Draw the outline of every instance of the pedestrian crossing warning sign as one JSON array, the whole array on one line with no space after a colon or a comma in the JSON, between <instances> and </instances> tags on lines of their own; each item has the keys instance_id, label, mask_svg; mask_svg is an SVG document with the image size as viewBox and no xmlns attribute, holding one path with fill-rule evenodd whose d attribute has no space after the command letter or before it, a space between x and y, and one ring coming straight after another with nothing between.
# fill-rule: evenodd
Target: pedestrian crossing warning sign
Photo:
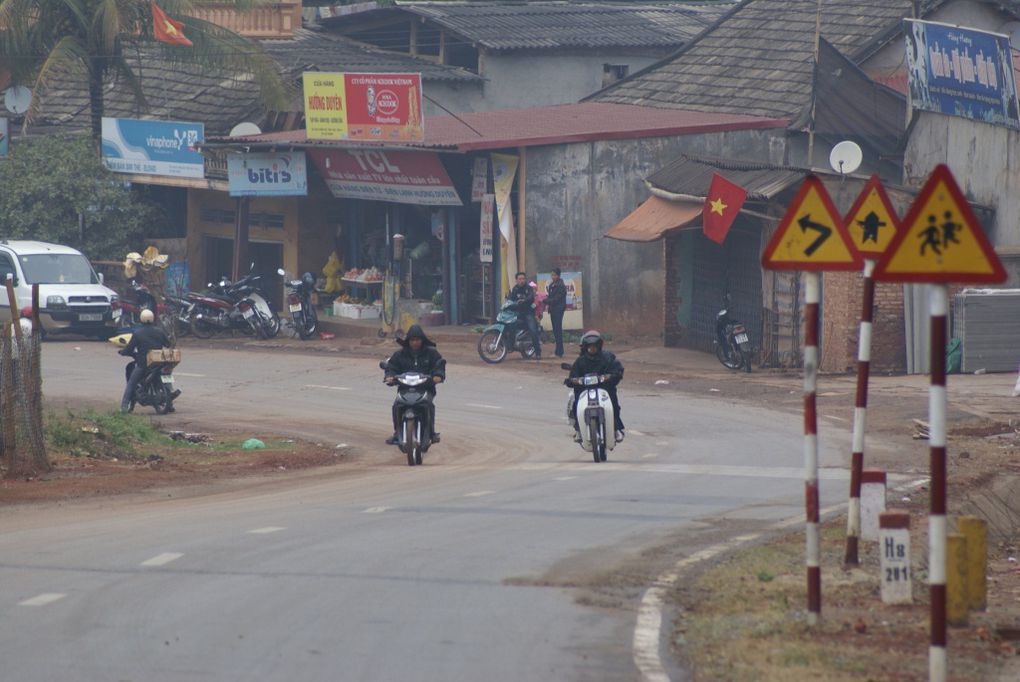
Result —
<instances>
[{"instance_id":1,"label":"pedestrian crossing warning sign","mask_svg":"<svg viewBox=\"0 0 1020 682\"><path fill-rule=\"evenodd\" d=\"M900 222L880 180L877 175L873 175L865 186L847 215L845 225L856 249L866 257L878 258L883 254L900 228Z\"/></svg>"},{"instance_id":2,"label":"pedestrian crossing warning sign","mask_svg":"<svg viewBox=\"0 0 1020 682\"><path fill-rule=\"evenodd\" d=\"M950 283L1000 283L1006 280L1007 274L947 165L939 165L932 173L915 200L903 222L903 228L897 234L876 268L875 278L883 281Z\"/></svg>"},{"instance_id":3,"label":"pedestrian crossing warning sign","mask_svg":"<svg viewBox=\"0 0 1020 682\"><path fill-rule=\"evenodd\" d=\"M808 175L801 186L765 249L762 258L763 268L775 270L829 271L861 269L863 262L859 253L854 249L843 222L822 182L816 176Z\"/></svg>"}]
</instances>

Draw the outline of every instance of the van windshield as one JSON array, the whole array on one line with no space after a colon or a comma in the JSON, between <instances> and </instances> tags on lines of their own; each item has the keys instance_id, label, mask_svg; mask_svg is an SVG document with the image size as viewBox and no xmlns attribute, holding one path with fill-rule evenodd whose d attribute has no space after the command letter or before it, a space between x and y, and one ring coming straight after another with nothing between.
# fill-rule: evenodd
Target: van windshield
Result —
<instances>
[{"instance_id":1,"label":"van windshield","mask_svg":"<svg viewBox=\"0 0 1020 682\"><path fill-rule=\"evenodd\" d=\"M79 254L41 254L19 256L22 269L28 284L98 284L98 278L86 257Z\"/></svg>"}]
</instances>

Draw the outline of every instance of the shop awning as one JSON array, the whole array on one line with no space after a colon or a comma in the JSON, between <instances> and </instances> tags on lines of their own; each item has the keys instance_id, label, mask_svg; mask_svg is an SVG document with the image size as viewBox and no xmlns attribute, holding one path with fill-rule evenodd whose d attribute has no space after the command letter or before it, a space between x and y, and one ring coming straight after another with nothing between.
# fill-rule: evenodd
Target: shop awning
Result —
<instances>
[{"instance_id":1,"label":"shop awning","mask_svg":"<svg viewBox=\"0 0 1020 682\"><path fill-rule=\"evenodd\" d=\"M607 232L606 237L624 241L643 242L651 242L661 239L670 231L692 224L701 217L703 206L702 202L671 201L652 196L640 206Z\"/></svg>"},{"instance_id":2,"label":"shop awning","mask_svg":"<svg viewBox=\"0 0 1020 682\"><path fill-rule=\"evenodd\" d=\"M308 154L333 195L338 198L349 198L435 206L462 206L462 201L436 152L387 150L309 149Z\"/></svg>"}]
</instances>

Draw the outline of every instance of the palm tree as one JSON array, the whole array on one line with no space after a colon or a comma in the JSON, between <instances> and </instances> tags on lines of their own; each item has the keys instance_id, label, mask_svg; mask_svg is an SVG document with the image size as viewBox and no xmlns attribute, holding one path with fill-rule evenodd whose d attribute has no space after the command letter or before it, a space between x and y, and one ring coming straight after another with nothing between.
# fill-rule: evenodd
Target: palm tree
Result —
<instances>
[{"instance_id":1,"label":"palm tree","mask_svg":"<svg viewBox=\"0 0 1020 682\"><path fill-rule=\"evenodd\" d=\"M103 85L112 81L129 90L140 110L146 107L145 97L137 70L139 53L153 53L170 64L200 71L255 79L266 107L281 108L286 99L286 91L277 66L258 43L212 23L189 16L194 6L190 0L160 0L160 7L171 16L184 23L184 31L193 47L172 46L154 41L151 0L0 0L0 74L7 70L12 83L31 85L35 94L25 119L26 126L40 111L48 84L73 75L87 81L92 136L98 148L101 138L101 123L104 113ZM218 0L243 12L265 0Z\"/></svg>"}]
</instances>

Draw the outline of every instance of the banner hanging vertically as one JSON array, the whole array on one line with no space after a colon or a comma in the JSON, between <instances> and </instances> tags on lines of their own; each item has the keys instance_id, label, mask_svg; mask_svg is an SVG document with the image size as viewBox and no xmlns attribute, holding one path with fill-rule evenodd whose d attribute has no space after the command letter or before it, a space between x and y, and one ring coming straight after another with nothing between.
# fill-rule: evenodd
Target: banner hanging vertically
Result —
<instances>
[{"instance_id":1,"label":"banner hanging vertically","mask_svg":"<svg viewBox=\"0 0 1020 682\"><path fill-rule=\"evenodd\" d=\"M500 257L502 295L505 297L509 292L514 275L518 268L516 239L510 199L514 180L519 162L519 157L512 155L492 154L492 165L495 199L501 240Z\"/></svg>"}]
</instances>

